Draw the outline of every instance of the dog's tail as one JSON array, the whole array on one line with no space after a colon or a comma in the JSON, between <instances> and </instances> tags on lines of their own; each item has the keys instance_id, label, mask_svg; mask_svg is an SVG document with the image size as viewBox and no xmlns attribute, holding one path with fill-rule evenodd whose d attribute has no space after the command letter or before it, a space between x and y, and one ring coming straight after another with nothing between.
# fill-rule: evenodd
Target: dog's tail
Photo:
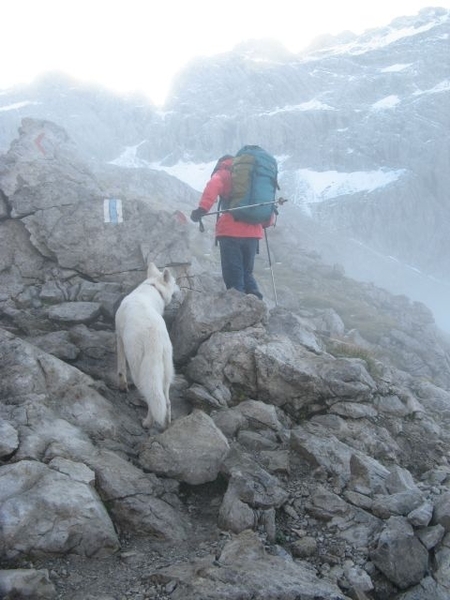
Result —
<instances>
[{"instance_id":1,"label":"dog's tail","mask_svg":"<svg viewBox=\"0 0 450 600\"><path fill-rule=\"evenodd\" d=\"M144 347L141 355L140 360L136 361L136 369L134 373L132 372L134 382L144 398L148 406L148 415L143 424L149 427L154 425L164 429L170 424L170 409L169 390L173 377L173 368L171 346L157 344L153 345L148 341Z\"/></svg>"},{"instance_id":2,"label":"dog's tail","mask_svg":"<svg viewBox=\"0 0 450 600\"><path fill-rule=\"evenodd\" d=\"M158 377L153 377L146 367L143 367L142 372L139 377L137 386L144 398L148 406L148 413L146 419L144 419L144 426L149 427L156 426L163 430L168 426L167 407L162 384Z\"/></svg>"}]
</instances>

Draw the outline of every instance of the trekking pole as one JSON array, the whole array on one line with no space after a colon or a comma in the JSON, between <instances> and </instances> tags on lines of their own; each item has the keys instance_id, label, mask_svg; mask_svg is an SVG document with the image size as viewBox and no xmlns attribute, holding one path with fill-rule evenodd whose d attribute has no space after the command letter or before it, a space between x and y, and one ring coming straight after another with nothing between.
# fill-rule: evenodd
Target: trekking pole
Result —
<instances>
[{"instance_id":1,"label":"trekking pole","mask_svg":"<svg viewBox=\"0 0 450 600\"><path fill-rule=\"evenodd\" d=\"M233 208L223 209L205 214L204 216L220 215L227 212L239 211L245 208L255 207L267 205L272 205L276 206L278 204L282 205L289 200L281 197L277 200L268 202L256 203L244 206L237 207ZM205 230L205 228L201 218L199 221L199 229L202 234Z\"/></svg>"},{"instance_id":2,"label":"trekking pole","mask_svg":"<svg viewBox=\"0 0 450 600\"><path fill-rule=\"evenodd\" d=\"M269 265L269 269L270 267L272 281L273 289L274 294L275 306L278 306L278 303L277 294L274 275L271 258L268 240L267 232L267 228L264 228L264 232L267 250Z\"/></svg>"},{"instance_id":3,"label":"trekking pole","mask_svg":"<svg viewBox=\"0 0 450 600\"><path fill-rule=\"evenodd\" d=\"M251 204L245 206L241 206L233 208L223 209L213 212L209 212L203 216L219 215L224 213L229 212L237 211L253 207L268 205L275 205L279 204L282 205L289 200L282 198L278 198L280 199L274 201Z\"/></svg>"}]
</instances>

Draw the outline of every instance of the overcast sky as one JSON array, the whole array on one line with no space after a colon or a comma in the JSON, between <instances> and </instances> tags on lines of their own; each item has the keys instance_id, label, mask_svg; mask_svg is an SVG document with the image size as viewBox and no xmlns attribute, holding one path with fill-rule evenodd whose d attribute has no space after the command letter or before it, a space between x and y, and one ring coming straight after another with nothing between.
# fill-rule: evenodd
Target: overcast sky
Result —
<instances>
[{"instance_id":1,"label":"overcast sky","mask_svg":"<svg viewBox=\"0 0 450 600\"><path fill-rule=\"evenodd\" d=\"M229 51L239 42L251 39L273 38L295 53L300 51L318 35L348 30L359 33L371 28L385 25L398 16L411 15L428 6L450 7L450 0L315 0L306 6L298 0L265 0L227 0L220 2L213 0L1 0L0 66L0 88L30 81L42 72L60 70L83 81L93 81L119 92L142 91L156 104L162 104L175 75L191 58Z\"/></svg>"}]
</instances>

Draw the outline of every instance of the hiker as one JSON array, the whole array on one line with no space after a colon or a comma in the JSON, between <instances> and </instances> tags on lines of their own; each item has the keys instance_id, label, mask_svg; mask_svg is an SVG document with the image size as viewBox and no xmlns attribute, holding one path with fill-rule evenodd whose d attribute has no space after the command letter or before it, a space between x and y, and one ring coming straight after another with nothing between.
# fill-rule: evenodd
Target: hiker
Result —
<instances>
[{"instance_id":1,"label":"hiker","mask_svg":"<svg viewBox=\"0 0 450 600\"><path fill-rule=\"evenodd\" d=\"M263 225L235 220L232 212L223 212L219 217L216 223L215 234L219 244L221 262L222 276L227 289L234 288L246 294L252 294L261 299L263 298L253 274L255 256L258 250L259 240L264 236ZM219 197L226 201L231 192L231 168L234 156L230 155L224 155L219 159L203 192L198 207L192 211L190 217L193 222L199 222L209 211Z\"/></svg>"}]
</instances>

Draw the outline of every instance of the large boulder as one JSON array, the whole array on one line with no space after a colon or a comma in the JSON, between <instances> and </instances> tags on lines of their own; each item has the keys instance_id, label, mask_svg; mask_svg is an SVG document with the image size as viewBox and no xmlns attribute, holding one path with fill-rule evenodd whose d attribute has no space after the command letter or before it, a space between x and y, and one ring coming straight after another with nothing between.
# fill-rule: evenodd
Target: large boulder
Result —
<instances>
[{"instance_id":1,"label":"large boulder","mask_svg":"<svg viewBox=\"0 0 450 600\"><path fill-rule=\"evenodd\" d=\"M102 502L93 487L83 481L78 481L59 471L38 462L25 460L17 463L0 467L0 551L2 556L9 559L24 556L44 556L50 553L59 554L71 553L86 556L105 556L118 550L120 546L115 529Z\"/></svg>"},{"instance_id":2,"label":"large boulder","mask_svg":"<svg viewBox=\"0 0 450 600\"><path fill-rule=\"evenodd\" d=\"M157 474L183 481L192 485L196 485L216 480L223 462L229 451L228 441L212 419L202 411L196 410L193 413L174 422L168 430L144 444L139 457L140 463L144 468Z\"/></svg>"},{"instance_id":3,"label":"large boulder","mask_svg":"<svg viewBox=\"0 0 450 600\"><path fill-rule=\"evenodd\" d=\"M17 138L0 164L0 190L11 208L11 220L5 221L6 235L14 239L10 229L17 230L16 219L24 224L32 246L37 250L37 255L56 261L61 268L73 269L89 278L100 279L127 271L144 269L148 256L158 265L189 263L187 223L173 211L153 210L151 198L135 200L124 196L117 198L98 182L92 171L80 158L76 148L62 128L48 121L24 119ZM2 256L10 256L10 261L2 267L10 267L16 253L10 250Z\"/></svg>"},{"instance_id":4,"label":"large boulder","mask_svg":"<svg viewBox=\"0 0 450 600\"><path fill-rule=\"evenodd\" d=\"M176 340L174 356L176 362L183 363L195 355L200 345L215 333L221 331L241 331L256 325L267 317L267 306L253 295L245 295L233 289L215 295L197 294L193 292L189 292L182 305L171 328L171 337Z\"/></svg>"}]
</instances>

